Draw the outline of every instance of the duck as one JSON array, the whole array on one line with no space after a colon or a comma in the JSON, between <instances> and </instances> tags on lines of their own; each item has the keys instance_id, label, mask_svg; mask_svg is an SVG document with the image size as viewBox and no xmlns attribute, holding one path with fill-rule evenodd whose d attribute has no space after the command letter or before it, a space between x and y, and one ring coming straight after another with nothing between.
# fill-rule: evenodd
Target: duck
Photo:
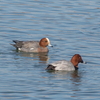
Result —
<instances>
[{"instance_id":1,"label":"duck","mask_svg":"<svg viewBox=\"0 0 100 100\"><path fill-rule=\"evenodd\" d=\"M50 50L46 47L49 46L54 47L50 44L50 40L47 38L43 38L41 39L39 40L41 41L24 41L14 40L12 41L16 44L10 44L13 45L16 49L16 50L24 52L31 52L36 53L47 52Z\"/></svg>"},{"instance_id":2,"label":"duck","mask_svg":"<svg viewBox=\"0 0 100 100\"><path fill-rule=\"evenodd\" d=\"M73 55L73 56L70 61L63 60L57 61L53 63L49 64L48 65L46 69L47 70L55 70L53 71L59 70L57 71L61 70L66 71L71 71L78 70L78 64L81 63L85 63L82 58L80 54L77 54Z\"/></svg>"}]
</instances>

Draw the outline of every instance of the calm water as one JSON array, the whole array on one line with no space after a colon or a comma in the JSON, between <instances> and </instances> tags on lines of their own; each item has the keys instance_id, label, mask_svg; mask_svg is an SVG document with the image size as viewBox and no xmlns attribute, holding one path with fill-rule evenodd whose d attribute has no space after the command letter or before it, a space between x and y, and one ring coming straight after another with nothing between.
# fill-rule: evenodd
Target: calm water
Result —
<instances>
[{"instance_id":1,"label":"calm water","mask_svg":"<svg viewBox=\"0 0 100 100\"><path fill-rule=\"evenodd\" d=\"M0 0L0 58L0 100L66 100L100 100L100 0ZM16 52L14 47L11 46L12 40L38 40L44 37L48 37L51 41L51 44L55 46L53 48L49 48L50 52L47 54L38 54L26 53ZM53 61L64 59L69 60L76 53L81 54L84 60L88 64L79 64L79 70L74 72L66 72L61 71L51 72L47 72L45 69L48 63L55 62Z\"/></svg>"}]
</instances>

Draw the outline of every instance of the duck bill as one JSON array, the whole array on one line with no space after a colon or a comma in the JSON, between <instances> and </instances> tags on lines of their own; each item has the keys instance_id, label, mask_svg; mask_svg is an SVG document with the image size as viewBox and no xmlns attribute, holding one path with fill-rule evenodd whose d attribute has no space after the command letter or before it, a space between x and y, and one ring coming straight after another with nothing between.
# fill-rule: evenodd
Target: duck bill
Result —
<instances>
[{"instance_id":1,"label":"duck bill","mask_svg":"<svg viewBox=\"0 0 100 100\"><path fill-rule=\"evenodd\" d=\"M53 47L50 43L48 46Z\"/></svg>"},{"instance_id":2,"label":"duck bill","mask_svg":"<svg viewBox=\"0 0 100 100\"><path fill-rule=\"evenodd\" d=\"M82 63L86 64L86 62L82 60L81 61L80 63Z\"/></svg>"},{"instance_id":3,"label":"duck bill","mask_svg":"<svg viewBox=\"0 0 100 100\"><path fill-rule=\"evenodd\" d=\"M79 62L83 63L83 60L82 60Z\"/></svg>"}]
</instances>

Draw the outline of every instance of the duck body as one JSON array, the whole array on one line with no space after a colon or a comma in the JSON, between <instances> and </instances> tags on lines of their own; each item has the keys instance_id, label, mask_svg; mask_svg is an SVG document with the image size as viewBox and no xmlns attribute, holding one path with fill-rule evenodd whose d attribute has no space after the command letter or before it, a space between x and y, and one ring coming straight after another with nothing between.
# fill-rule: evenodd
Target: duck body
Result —
<instances>
[{"instance_id":1,"label":"duck body","mask_svg":"<svg viewBox=\"0 0 100 100\"><path fill-rule=\"evenodd\" d=\"M39 41L20 41L16 40L18 41L14 40L12 41L16 43L17 44L12 45L15 47L17 47L15 48L19 51L28 52L37 52L35 53L40 52L48 52L49 51L47 47L44 47L44 48L39 45Z\"/></svg>"},{"instance_id":2,"label":"duck body","mask_svg":"<svg viewBox=\"0 0 100 100\"><path fill-rule=\"evenodd\" d=\"M47 70L57 70L70 71L77 70L78 69L78 65L79 63L83 63L82 57L78 54L75 54L71 59L70 61L63 60L59 61L57 61L48 65L46 69Z\"/></svg>"},{"instance_id":3,"label":"duck body","mask_svg":"<svg viewBox=\"0 0 100 100\"><path fill-rule=\"evenodd\" d=\"M64 70L71 71L75 70L75 68L71 62L70 61L62 60L61 61L57 61L48 65L47 70Z\"/></svg>"},{"instance_id":4,"label":"duck body","mask_svg":"<svg viewBox=\"0 0 100 100\"><path fill-rule=\"evenodd\" d=\"M41 52L48 52L49 51L47 47L49 44L51 47L50 42L48 38L44 38L39 41L22 41L14 40L12 41L16 44L11 44L19 51L28 52L32 52L36 53Z\"/></svg>"}]
</instances>

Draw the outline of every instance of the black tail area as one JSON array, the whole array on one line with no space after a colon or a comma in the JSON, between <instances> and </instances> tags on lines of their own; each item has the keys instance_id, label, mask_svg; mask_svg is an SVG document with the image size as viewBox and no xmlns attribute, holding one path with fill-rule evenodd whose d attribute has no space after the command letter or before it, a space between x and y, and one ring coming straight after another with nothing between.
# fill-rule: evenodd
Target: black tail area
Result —
<instances>
[{"instance_id":1,"label":"black tail area","mask_svg":"<svg viewBox=\"0 0 100 100\"><path fill-rule=\"evenodd\" d=\"M55 66L54 66L50 64L49 64L47 68L45 69L48 70L55 70Z\"/></svg>"},{"instance_id":2,"label":"black tail area","mask_svg":"<svg viewBox=\"0 0 100 100\"><path fill-rule=\"evenodd\" d=\"M23 44L23 41L14 40L12 41L16 44L10 44L17 48L21 48Z\"/></svg>"},{"instance_id":3,"label":"black tail area","mask_svg":"<svg viewBox=\"0 0 100 100\"><path fill-rule=\"evenodd\" d=\"M13 40L14 43L18 43L20 41L17 40Z\"/></svg>"},{"instance_id":4,"label":"black tail area","mask_svg":"<svg viewBox=\"0 0 100 100\"><path fill-rule=\"evenodd\" d=\"M15 47L17 46L14 44L9 44L11 45Z\"/></svg>"}]
</instances>

